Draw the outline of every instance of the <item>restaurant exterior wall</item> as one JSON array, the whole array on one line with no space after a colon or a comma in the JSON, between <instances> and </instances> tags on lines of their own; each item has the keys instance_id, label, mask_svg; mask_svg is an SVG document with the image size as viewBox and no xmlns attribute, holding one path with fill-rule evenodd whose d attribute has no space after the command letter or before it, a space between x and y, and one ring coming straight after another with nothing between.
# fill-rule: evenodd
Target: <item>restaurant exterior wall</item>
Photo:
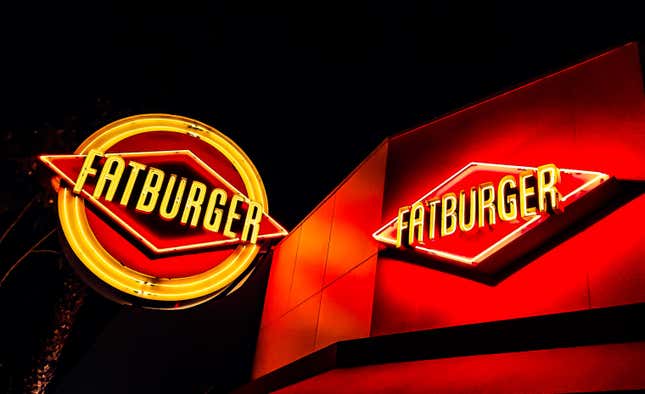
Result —
<instances>
[{"instance_id":1,"label":"restaurant exterior wall","mask_svg":"<svg viewBox=\"0 0 645 394\"><path fill-rule=\"evenodd\" d=\"M339 340L369 336L370 332L378 247L370 235L380 222L387 151L387 143L383 143L327 198L275 248L268 283L254 366L253 377L259 376Z\"/></svg>"},{"instance_id":2,"label":"restaurant exterior wall","mask_svg":"<svg viewBox=\"0 0 645 394\"><path fill-rule=\"evenodd\" d=\"M604 172L620 180L645 181L645 100L636 45L630 45L593 59L391 139L384 195L383 222L395 216L398 208L424 194L430 186L438 184L464 165L472 161L532 166L553 162L560 167ZM600 307L645 301L645 266L641 263L645 250L645 238L636 218L643 217L645 197L641 195L553 247L519 270L493 286L418 265L382 258L378 261L372 331L374 335Z\"/></svg>"},{"instance_id":3,"label":"restaurant exterior wall","mask_svg":"<svg viewBox=\"0 0 645 394\"><path fill-rule=\"evenodd\" d=\"M641 228L645 203L642 186L645 178L645 98L637 45L631 43L386 140L284 240L275 247L257 348L253 375L256 379L339 341L586 310L645 302L645 264L645 236ZM555 163L558 167L597 171L613 176L624 186L615 201L541 247L526 264L513 268L493 284L387 255L371 234L395 215L398 211L471 161L526 166ZM425 392L458 383L466 390L468 384L513 389L510 377L518 376L517 384L532 382L531 367L553 383L542 388L548 391L621 389L645 386L634 367L644 361L643 342L630 345L600 345L579 349L565 349L419 361L333 370L284 388L288 392L337 387L332 383L353 382L357 391L370 391L378 386L397 390ZM555 367L572 361L581 365L572 376L566 377ZM489 365L496 378L476 373L464 382L465 372ZM408 378L420 385L405 385Z\"/></svg>"}]
</instances>

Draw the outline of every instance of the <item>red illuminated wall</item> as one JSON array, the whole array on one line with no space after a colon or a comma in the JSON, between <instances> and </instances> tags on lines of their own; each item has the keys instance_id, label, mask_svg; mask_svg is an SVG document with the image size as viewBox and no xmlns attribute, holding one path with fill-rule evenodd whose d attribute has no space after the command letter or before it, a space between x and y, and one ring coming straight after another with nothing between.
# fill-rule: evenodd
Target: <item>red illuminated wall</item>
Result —
<instances>
[{"instance_id":1,"label":"red illuminated wall","mask_svg":"<svg viewBox=\"0 0 645 394\"><path fill-rule=\"evenodd\" d=\"M326 199L294 230L275 249L271 269L258 341L253 376L257 377L314 351L337 341L370 335L378 247L370 235L380 223L387 151L387 142L380 146Z\"/></svg>"},{"instance_id":2,"label":"red illuminated wall","mask_svg":"<svg viewBox=\"0 0 645 394\"><path fill-rule=\"evenodd\" d=\"M268 285L253 374L256 378L336 341L378 335L645 302L645 238L642 228L645 196L637 197L570 237L494 285L379 255L379 246L370 235L396 214L399 207L411 203L471 161L531 166L553 163L560 167L604 172L620 180L645 181L645 99L636 44L631 44L386 140L313 212L276 247ZM531 375L517 375L522 365L544 365L542 358L555 357L554 366L571 358L590 360L582 373L590 376L610 365L601 358L622 352L610 346L579 351L569 350L545 357L538 352L518 355L479 356L450 361L434 360L398 364L387 371L380 366L371 367L370 374L386 384L402 384L391 382L404 375L441 385L448 381L420 377L427 371L437 371L434 376L459 376L470 365L500 362L500 379L515 375L529 383ZM333 371L311 379L351 379L354 368L343 371ZM643 344L624 353L643 365ZM564 378L559 385L544 387L545 391L573 390ZM616 363L613 372L604 374L606 381L621 379ZM643 388L644 382L632 377L625 382ZM544 371L545 376L562 373L555 368ZM596 387L622 388L602 381ZM494 384L487 377L479 377L483 385ZM425 385L421 393L441 386ZM575 390L587 390L583 384Z\"/></svg>"},{"instance_id":3,"label":"red illuminated wall","mask_svg":"<svg viewBox=\"0 0 645 394\"><path fill-rule=\"evenodd\" d=\"M634 344L619 344L486 355L482 355L435 360L427 360L333 370L276 391L280 394L305 393L311 394L344 393L443 393L555 393L642 389L645 385L645 374L641 373L645 361L645 341Z\"/></svg>"}]
</instances>

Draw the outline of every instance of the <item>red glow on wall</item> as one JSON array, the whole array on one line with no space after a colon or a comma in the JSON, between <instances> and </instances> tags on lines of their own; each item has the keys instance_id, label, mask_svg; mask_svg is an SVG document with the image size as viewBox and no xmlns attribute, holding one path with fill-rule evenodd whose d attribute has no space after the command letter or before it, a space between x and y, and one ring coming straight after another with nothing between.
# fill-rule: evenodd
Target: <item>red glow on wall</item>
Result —
<instances>
[{"instance_id":1,"label":"red glow on wall","mask_svg":"<svg viewBox=\"0 0 645 394\"><path fill-rule=\"evenodd\" d=\"M475 266L504 247L509 247L517 238L530 235L530 231L549 219L549 212L538 213L531 217L523 218L518 214L516 220L506 221L498 219L495 223L482 228L476 225L473 230L466 232L456 230L456 234L445 236L435 235L433 239L409 246L417 253L468 266ZM471 163L458 171L445 181L417 200L424 203L433 199L440 199L444 194L452 192L458 195L461 190L468 191L486 182L498 185L503 177L509 175L516 177L523 171L536 171L532 168L485 163ZM595 172L567 169L559 169L561 181L556 185L560 194L560 209L566 212L567 207L610 178L605 174ZM388 222L373 234L376 240L391 246L396 245L397 233L397 217ZM513 196L517 199L517 191ZM424 234L428 232L424 229Z\"/></svg>"},{"instance_id":2,"label":"red glow on wall","mask_svg":"<svg viewBox=\"0 0 645 394\"><path fill-rule=\"evenodd\" d=\"M539 393L572 392L588 392L616 390L638 390L645 386L645 374L641 373L645 360L645 342L638 343L596 346L474 356L398 363L334 370L292 385L276 392L281 394L304 393L314 394L330 393L481 393L485 392L506 393L534 392Z\"/></svg>"},{"instance_id":3,"label":"red glow on wall","mask_svg":"<svg viewBox=\"0 0 645 394\"><path fill-rule=\"evenodd\" d=\"M637 45L630 44L386 140L294 232L277 246L269 280L253 375L259 377L338 340L374 336L645 302L644 232L639 230L645 201L642 191L625 192L632 184L645 182L645 101ZM371 235L395 218L400 208L413 203L471 162L520 164L531 168L554 162L559 168L588 170L613 176L624 187L616 198L598 205L573 226L535 250L527 261L497 283L485 283L433 266L426 266L384 254L384 248ZM467 392L484 386L493 391L512 391L518 387L536 387L539 392L642 388L645 384L635 366L642 365L645 348L641 345L617 345L403 363L332 371L295 385L283 392L393 392L431 392L453 386ZM522 225L521 221L474 234L475 242L464 245L464 238L456 234L435 242L442 249L470 256ZM483 172L464 184L450 184L451 191L485 180L496 182L499 175ZM575 175L563 177L562 188L570 193L587 181ZM326 248L310 238L321 236Z\"/></svg>"},{"instance_id":4,"label":"red glow on wall","mask_svg":"<svg viewBox=\"0 0 645 394\"><path fill-rule=\"evenodd\" d=\"M239 237L232 239L226 237L220 232L207 231L203 226L181 226L176 221L168 222L155 215L138 212L133 208L137 198L132 198L128 205L122 205L118 199L108 200L103 196L97 199L92 196L96 185L96 177L85 181L82 193L84 199L93 205L96 210L89 206L85 207L88 220L93 230L102 235L103 247L127 266L139 272L155 277L183 277L198 274L214 267L212 261L222 261L235 250L231 248L241 243ZM246 188L242 185L244 192L237 189L216 171L189 150L178 151L153 151L116 153L126 160L133 160L148 167L174 171L191 181L196 180L211 188L218 188L226 191L229 197L236 194L244 195ZM131 241L135 243L140 242L140 247L156 255L166 255L175 254L179 251L225 247L229 248L207 252L211 258L203 259L196 259L189 256L169 256L164 264L152 263L143 250L137 253L138 258L132 258L132 251L123 252L124 248L129 249L123 242L121 237L109 236L114 233L124 234L118 228L133 235ZM54 155L42 157L46 164L63 177L66 184L72 187L78 177L86 155ZM258 238L281 237L285 231L265 213L260 225ZM237 210L246 212L249 208L244 201ZM100 159L96 166L101 167L109 155ZM104 215L108 216L113 220L106 222Z\"/></svg>"}]
</instances>

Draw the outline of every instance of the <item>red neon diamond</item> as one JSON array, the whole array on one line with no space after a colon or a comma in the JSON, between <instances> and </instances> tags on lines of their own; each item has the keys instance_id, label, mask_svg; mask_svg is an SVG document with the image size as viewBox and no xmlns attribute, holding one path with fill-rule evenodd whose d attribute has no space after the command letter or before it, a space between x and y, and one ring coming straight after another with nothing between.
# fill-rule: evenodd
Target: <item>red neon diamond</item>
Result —
<instances>
[{"instance_id":1,"label":"red neon diamond","mask_svg":"<svg viewBox=\"0 0 645 394\"><path fill-rule=\"evenodd\" d=\"M121 206L116 198L112 201L107 201L102 197L98 199L93 197L94 183L89 178L80 194L84 200L88 201L133 236L150 251L156 254L163 254L207 248L227 246L233 247L241 243L240 237L228 238L222 234L205 230L200 226L193 228L163 221L154 214L146 214L135 211L131 205L137 199L133 196L128 206ZM132 159L149 167L174 170L185 177L199 180L210 188L220 188L226 190L229 198L236 193L244 199L241 209L245 211L250 200L213 169L188 150L172 151L129 152L125 153L107 153L106 157L117 154L125 159ZM41 160L59 175L68 184L73 187L80 171L86 155L53 155L49 156L41 156ZM258 240L284 236L288 233L264 211L260 224Z\"/></svg>"},{"instance_id":2,"label":"red neon diamond","mask_svg":"<svg viewBox=\"0 0 645 394\"><path fill-rule=\"evenodd\" d=\"M478 228L462 233L458 228L454 234L444 237L437 236L431 240L427 240L422 244L415 244L407 247L422 255L470 267L474 267L548 220L550 214L539 214L525 219L520 217L510 222L499 221L493 226ZM535 167L528 167L471 162L415 202L432 200L450 192L459 193L460 190L468 190L484 182L492 182L497 185L504 175L518 175L521 171L531 170L536 171ZM557 186L562 197L560 201L565 214L569 206L609 179L609 175L597 172L567 169L560 169L561 182ZM389 246L396 246L396 234L397 218L395 217L374 233L373 237L378 241Z\"/></svg>"}]
</instances>

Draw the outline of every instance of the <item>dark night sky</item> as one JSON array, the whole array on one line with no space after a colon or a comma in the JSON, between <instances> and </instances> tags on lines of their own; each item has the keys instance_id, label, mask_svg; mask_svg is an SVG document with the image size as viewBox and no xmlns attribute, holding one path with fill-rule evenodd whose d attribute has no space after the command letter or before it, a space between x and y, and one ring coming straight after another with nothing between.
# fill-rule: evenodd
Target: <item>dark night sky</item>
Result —
<instances>
[{"instance_id":1,"label":"dark night sky","mask_svg":"<svg viewBox=\"0 0 645 394\"><path fill-rule=\"evenodd\" d=\"M412 1L274 2L264 1L184 2L162 3L150 1L136 5L126 2L35 3L22 1L3 5L0 17L2 79L0 98L3 176L11 178L1 193L3 227L36 189L31 178L12 175L27 166L36 153L56 153L73 148L98 127L124 116L154 111L190 116L215 127L236 141L254 162L265 182L272 216L291 229L341 181L384 137L416 126L451 111L632 40L645 36L645 15L634 2L542 1L520 5L515 1L473 5L466 2ZM259 275L248 292L209 308L209 313L251 314L249 331L237 329L249 323L235 317L225 333L241 332L228 343L253 342L261 300L264 277ZM209 342L210 357L231 360L211 375L225 388L243 381L252 347L240 356L220 339ZM117 311L106 302L94 298L95 312L86 312L86 321L103 321L96 317L108 309L114 333L123 334L127 318L142 331L149 320L159 325L167 324L163 315L150 315L137 311ZM115 380L141 389L141 380L121 376ZM204 313L192 312L177 319L202 321ZM149 391L170 391L174 383L162 386L158 379ZM112 344L108 338L89 359L101 359L100 349ZM177 335L191 335L189 327L175 329ZM100 331L101 323L83 323ZM3 244L3 260L11 254ZM179 365L161 360L158 365ZM191 376L185 370L177 376Z\"/></svg>"},{"instance_id":2,"label":"dark night sky","mask_svg":"<svg viewBox=\"0 0 645 394\"><path fill-rule=\"evenodd\" d=\"M190 116L215 126L236 141L254 161L266 183L272 215L291 228L386 136L411 128L437 116L642 35L643 15L629 2L612 1L600 6L585 2L540 1L519 7L514 1L476 6L458 2L399 1L395 2L299 2L229 1L194 4L149 2L135 7L132 2L95 4L91 2L73 4L17 2L2 13L3 79L1 106L6 126L22 134L48 125L57 129L70 123L69 118L78 117L80 139L105 123L126 115L148 112L165 112ZM294 181L301 186L294 194ZM99 110L107 114L98 119Z\"/></svg>"}]
</instances>

